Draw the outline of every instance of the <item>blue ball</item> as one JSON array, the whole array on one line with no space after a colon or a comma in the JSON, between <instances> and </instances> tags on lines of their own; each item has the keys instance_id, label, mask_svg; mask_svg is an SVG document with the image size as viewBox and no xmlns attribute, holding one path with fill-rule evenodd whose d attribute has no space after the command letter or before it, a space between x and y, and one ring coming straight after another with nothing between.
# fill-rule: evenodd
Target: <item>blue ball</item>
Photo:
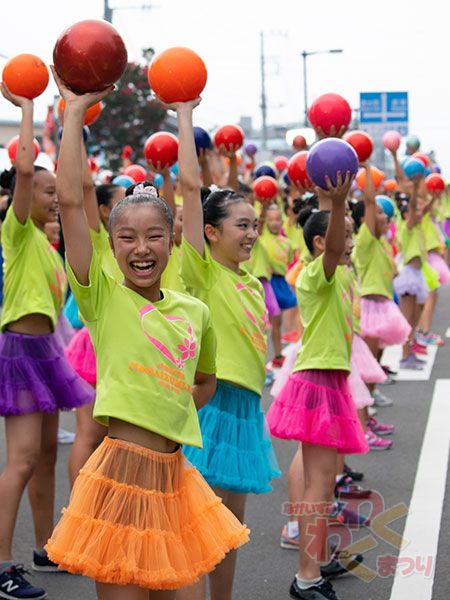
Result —
<instances>
[{"instance_id":1,"label":"blue ball","mask_svg":"<svg viewBox=\"0 0 450 600\"><path fill-rule=\"evenodd\" d=\"M425 177L431 174L432 172L430 168L429 167L425 167L424 173Z\"/></svg>"},{"instance_id":2,"label":"blue ball","mask_svg":"<svg viewBox=\"0 0 450 600\"><path fill-rule=\"evenodd\" d=\"M276 173L274 169L270 166L266 164L263 164L258 166L254 172L255 179L256 178L258 178L262 176L268 176L273 178L276 179Z\"/></svg>"},{"instance_id":3,"label":"blue ball","mask_svg":"<svg viewBox=\"0 0 450 600\"><path fill-rule=\"evenodd\" d=\"M154 175L153 184L158 188L162 187L163 183L163 176L159 173L158 173Z\"/></svg>"},{"instance_id":4,"label":"blue ball","mask_svg":"<svg viewBox=\"0 0 450 600\"><path fill-rule=\"evenodd\" d=\"M288 173L286 170L285 173L283 175L283 179L286 185L290 186L291 184L290 177L289 179Z\"/></svg>"},{"instance_id":5,"label":"blue ball","mask_svg":"<svg viewBox=\"0 0 450 600\"><path fill-rule=\"evenodd\" d=\"M394 215L394 205L392 201L388 196L382 195L377 195L375 199L377 203L382 209L389 219L391 219Z\"/></svg>"},{"instance_id":6,"label":"blue ball","mask_svg":"<svg viewBox=\"0 0 450 600\"><path fill-rule=\"evenodd\" d=\"M419 160L411 158L403 165L403 170L407 178L412 178L424 175L425 169L423 163Z\"/></svg>"},{"instance_id":7,"label":"blue ball","mask_svg":"<svg viewBox=\"0 0 450 600\"><path fill-rule=\"evenodd\" d=\"M207 131L200 127L194 127L194 136L197 153L198 155L200 149L212 149L212 142L210 137Z\"/></svg>"},{"instance_id":8,"label":"blue ball","mask_svg":"<svg viewBox=\"0 0 450 600\"><path fill-rule=\"evenodd\" d=\"M88 139L90 132L89 127L87 126L83 126L83 142L86 143ZM62 138L63 131L63 127L59 127L58 132L58 137L60 141Z\"/></svg>"},{"instance_id":9,"label":"blue ball","mask_svg":"<svg viewBox=\"0 0 450 600\"><path fill-rule=\"evenodd\" d=\"M125 175L119 175L114 178L111 183L122 187L126 189L127 188L135 183L135 182L132 178Z\"/></svg>"},{"instance_id":10,"label":"blue ball","mask_svg":"<svg viewBox=\"0 0 450 600\"><path fill-rule=\"evenodd\" d=\"M173 175L177 176L179 172L179 166L178 162L172 166L170 170Z\"/></svg>"}]
</instances>

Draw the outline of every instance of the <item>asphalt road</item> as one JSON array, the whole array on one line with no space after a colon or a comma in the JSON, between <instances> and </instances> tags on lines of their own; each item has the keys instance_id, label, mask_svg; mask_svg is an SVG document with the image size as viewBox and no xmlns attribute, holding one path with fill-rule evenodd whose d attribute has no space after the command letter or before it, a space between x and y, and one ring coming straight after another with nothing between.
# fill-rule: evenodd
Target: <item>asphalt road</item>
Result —
<instances>
[{"instance_id":1,"label":"asphalt road","mask_svg":"<svg viewBox=\"0 0 450 600\"><path fill-rule=\"evenodd\" d=\"M430 380L417 382L399 382L382 390L394 399L394 406L379 410L378 418L396 425L393 448L386 452L373 452L368 455L350 458L350 465L365 472L364 485L379 493L376 511L389 511L395 507L399 515L406 513L411 497L427 419L436 379L450 379L450 343L438 351ZM249 497L246 522L252 531L251 542L240 550L234 597L247 600L279 600L290 597L287 593L297 566L297 552L280 549L279 540L285 518L281 513L282 504L287 500L287 469L296 449L295 444L275 440L274 444L283 475L280 480L275 481L273 493ZM389 556L399 554L391 537L368 529L349 531L336 528L346 539L369 541L373 548L365 553L366 574L374 578L369 582L362 577L349 576L335 581L335 588L341 600L390 600L393 575L386 573L377 574L377 558L389 562ZM32 583L46 588L50 600L89 600L95 598L93 583L85 579L67 574L33 574ZM447 600L450 587L450 572L448 568L450 553L450 481L447 474L446 493L442 518L432 600ZM28 502L25 497L21 507L14 542L15 560L29 566L32 558L33 538L32 523ZM66 504L68 497L68 485L66 470L69 447L60 445L57 469L57 510ZM450 288L442 290L433 329L444 335L449 324ZM402 534L406 517L400 516L388 526L394 531ZM74 414L63 414L60 421L65 428L74 430ZM0 462L4 461L5 452L3 428L0 434ZM267 389L264 395L264 408L268 407L270 399ZM361 512L367 514L371 511L371 504L361 506ZM392 600L414 600L415 596L410 596ZM450 416L450 397L448 414L441 416L447 420ZM425 600L418 595L416 600ZM424 531L428 525L423 522Z\"/></svg>"}]
</instances>

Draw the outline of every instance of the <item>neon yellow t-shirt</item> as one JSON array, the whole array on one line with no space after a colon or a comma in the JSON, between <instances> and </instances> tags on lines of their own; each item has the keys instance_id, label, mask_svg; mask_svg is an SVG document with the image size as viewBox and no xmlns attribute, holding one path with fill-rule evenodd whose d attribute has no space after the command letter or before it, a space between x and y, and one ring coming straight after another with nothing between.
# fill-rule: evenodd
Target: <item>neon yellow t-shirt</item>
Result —
<instances>
[{"instance_id":1,"label":"neon yellow t-shirt","mask_svg":"<svg viewBox=\"0 0 450 600\"><path fill-rule=\"evenodd\" d=\"M187 291L207 304L211 312L211 318L217 337L217 378L228 381L257 393L261 394L265 378L265 362L267 346L268 320L262 285L255 277L242 269L239 275L211 258L209 247L205 244L205 255L204 259L183 237L182 244L182 259L181 274L186 286Z\"/></svg>"},{"instance_id":2,"label":"neon yellow t-shirt","mask_svg":"<svg viewBox=\"0 0 450 600\"><path fill-rule=\"evenodd\" d=\"M349 270L349 279L353 292L352 308L352 312L353 332L359 335L361 332L360 320L361 316L360 300L361 296L360 291L360 283L358 279L357 275L351 267Z\"/></svg>"},{"instance_id":3,"label":"neon yellow t-shirt","mask_svg":"<svg viewBox=\"0 0 450 600\"><path fill-rule=\"evenodd\" d=\"M104 269L106 273L115 279L119 282L123 282L124 277L113 254L110 246L108 233L101 222L99 233L92 229L90 229L90 235L94 250L95 250L100 258L102 268Z\"/></svg>"},{"instance_id":4,"label":"neon yellow t-shirt","mask_svg":"<svg viewBox=\"0 0 450 600\"><path fill-rule=\"evenodd\" d=\"M352 310L353 292L350 269L343 266L338 266L334 275L329 282L326 278L323 266L323 254L303 268L296 283L296 289L301 318L305 329L300 350L293 371L316 369L325 370L342 370L349 371L353 330Z\"/></svg>"},{"instance_id":5,"label":"neon yellow t-shirt","mask_svg":"<svg viewBox=\"0 0 450 600\"><path fill-rule=\"evenodd\" d=\"M409 229L406 224L402 230L401 235L403 258L403 263L406 265L413 259L418 257L424 262L427 256L425 238L421 223L420 223Z\"/></svg>"},{"instance_id":6,"label":"neon yellow t-shirt","mask_svg":"<svg viewBox=\"0 0 450 600\"><path fill-rule=\"evenodd\" d=\"M374 294L381 295L392 300L393 294L393 286L392 282L395 271L395 264L387 246L383 243L384 239L377 239L370 231L366 224L363 222L356 239L354 256L355 264L361 283L360 295L365 296Z\"/></svg>"},{"instance_id":7,"label":"neon yellow t-shirt","mask_svg":"<svg viewBox=\"0 0 450 600\"><path fill-rule=\"evenodd\" d=\"M163 289L163 299L153 303L118 282L102 269L98 255L93 251L89 274L89 286L80 285L68 264L69 282L78 306L87 325L97 358L97 381L94 419L107 426L111 416L156 433L181 444L202 446L201 437L196 408L192 396L193 383L196 370L209 374L215 373L215 336L211 325L208 308L200 301L185 294Z\"/></svg>"},{"instance_id":8,"label":"neon yellow t-shirt","mask_svg":"<svg viewBox=\"0 0 450 600\"><path fill-rule=\"evenodd\" d=\"M167 266L162 275L161 280L161 287L180 292L186 293L186 289L180 274L181 262L181 246L174 245Z\"/></svg>"},{"instance_id":9,"label":"neon yellow t-shirt","mask_svg":"<svg viewBox=\"0 0 450 600\"><path fill-rule=\"evenodd\" d=\"M268 254L259 237L253 246L250 260L245 263L244 266L251 274L258 278L262 278L270 280L272 273L270 266L270 262Z\"/></svg>"},{"instance_id":10,"label":"neon yellow t-shirt","mask_svg":"<svg viewBox=\"0 0 450 600\"><path fill-rule=\"evenodd\" d=\"M441 245L441 238L437 229L433 221L430 213L428 212L423 216L422 223L422 228L425 236L426 248L427 251L436 250L440 251Z\"/></svg>"},{"instance_id":11,"label":"neon yellow t-shirt","mask_svg":"<svg viewBox=\"0 0 450 600\"><path fill-rule=\"evenodd\" d=\"M286 237L290 240L293 252L298 253L295 255L299 256L303 251L306 247L303 234L303 229L295 224L290 224L287 218L286 219L283 227Z\"/></svg>"},{"instance_id":12,"label":"neon yellow t-shirt","mask_svg":"<svg viewBox=\"0 0 450 600\"><path fill-rule=\"evenodd\" d=\"M64 303L67 290L67 280L61 256L50 243L45 233L35 226L29 216L23 225L18 221L12 206L8 211L1 232L1 237L4 261L4 295L1 325L2 331L9 324L27 315L36 313L49 316L54 329Z\"/></svg>"},{"instance_id":13,"label":"neon yellow t-shirt","mask_svg":"<svg viewBox=\"0 0 450 600\"><path fill-rule=\"evenodd\" d=\"M273 273L277 275L285 276L289 264L292 260L293 256L293 252L292 245L289 239L281 234L277 235L272 234L265 225L262 235L260 237L262 244L265 248L269 257L269 263Z\"/></svg>"}]
</instances>

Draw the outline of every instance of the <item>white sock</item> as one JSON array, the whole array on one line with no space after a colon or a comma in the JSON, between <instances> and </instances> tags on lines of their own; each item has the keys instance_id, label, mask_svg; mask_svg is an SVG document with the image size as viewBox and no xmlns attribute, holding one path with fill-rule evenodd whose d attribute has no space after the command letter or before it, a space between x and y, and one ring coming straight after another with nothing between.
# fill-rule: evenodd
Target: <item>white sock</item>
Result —
<instances>
[{"instance_id":1,"label":"white sock","mask_svg":"<svg viewBox=\"0 0 450 600\"><path fill-rule=\"evenodd\" d=\"M289 521L287 525L287 533L288 537L293 538L298 536L299 534L299 526L298 521Z\"/></svg>"},{"instance_id":2,"label":"white sock","mask_svg":"<svg viewBox=\"0 0 450 600\"><path fill-rule=\"evenodd\" d=\"M298 574L296 574L296 578L297 584L300 589L305 590L314 586L318 586L319 585L323 582L323 579L320 575L318 578L312 579L301 579Z\"/></svg>"}]
</instances>

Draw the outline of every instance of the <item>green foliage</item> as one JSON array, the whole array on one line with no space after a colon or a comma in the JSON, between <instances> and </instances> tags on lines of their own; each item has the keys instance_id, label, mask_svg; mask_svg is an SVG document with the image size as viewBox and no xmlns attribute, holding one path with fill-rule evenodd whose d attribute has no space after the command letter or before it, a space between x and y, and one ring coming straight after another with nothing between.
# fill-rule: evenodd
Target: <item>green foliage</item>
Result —
<instances>
[{"instance_id":1,"label":"green foliage","mask_svg":"<svg viewBox=\"0 0 450 600\"><path fill-rule=\"evenodd\" d=\"M152 100L151 91L147 77L147 67L141 64L129 63L125 72L118 84L118 90L114 92L104 100L104 108L98 120L90 126L89 151L99 153L105 157L105 162L103 166L117 172L121 165L121 152L125 145L129 145L133 148L132 162L143 162L143 148L146 138L157 130L165 116L166 112L157 101ZM153 49L144 49L143 55L148 65L154 53Z\"/></svg>"}]
</instances>

